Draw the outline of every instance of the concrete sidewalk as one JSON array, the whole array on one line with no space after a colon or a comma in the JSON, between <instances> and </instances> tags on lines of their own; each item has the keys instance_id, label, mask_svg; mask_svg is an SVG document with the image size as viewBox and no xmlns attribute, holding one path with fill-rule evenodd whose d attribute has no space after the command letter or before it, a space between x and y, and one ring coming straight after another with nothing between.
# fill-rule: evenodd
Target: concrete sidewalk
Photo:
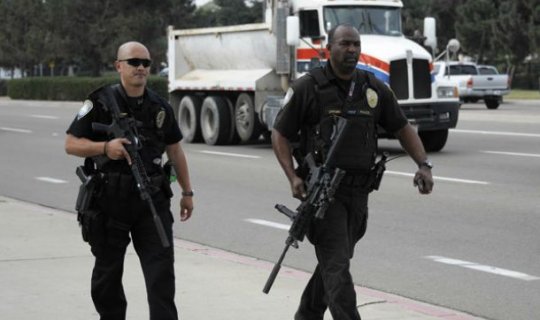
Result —
<instances>
[{"instance_id":1,"label":"concrete sidewalk","mask_svg":"<svg viewBox=\"0 0 540 320\"><path fill-rule=\"evenodd\" d=\"M88 245L82 241L74 214L7 198L0 196L0 318L8 320L79 320L98 319L90 297L90 278L93 261ZM308 273L287 268L282 269L269 295L262 294L262 288L273 266L272 263L177 239L174 243L176 258L177 303L181 320L199 320L203 319L236 320L252 319L263 320L281 320L292 319L301 293L309 277ZM426 320L430 319L461 320L480 319L462 313L362 287L356 287L363 320ZM131 247L126 258L124 278L125 289L128 301L128 320L149 319L143 279L137 257ZM332 319L328 313L325 319Z\"/></svg>"}]
</instances>

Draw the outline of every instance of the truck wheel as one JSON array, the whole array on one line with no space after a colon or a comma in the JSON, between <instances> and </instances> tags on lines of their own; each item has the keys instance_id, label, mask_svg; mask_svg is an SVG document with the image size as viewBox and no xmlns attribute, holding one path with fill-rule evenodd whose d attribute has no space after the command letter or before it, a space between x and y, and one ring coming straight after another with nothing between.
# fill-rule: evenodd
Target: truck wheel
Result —
<instances>
[{"instance_id":1,"label":"truck wheel","mask_svg":"<svg viewBox=\"0 0 540 320\"><path fill-rule=\"evenodd\" d=\"M231 122L229 109L226 102L223 98L215 96L210 96L205 98L202 104L200 121L201 131L204 141L209 145L220 145L228 143L230 136L230 122Z\"/></svg>"},{"instance_id":2,"label":"truck wheel","mask_svg":"<svg viewBox=\"0 0 540 320\"><path fill-rule=\"evenodd\" d=\"M499 99L495 98L485 98L484 100L487 108L490 109L496 109L499 107L500 103Z\"/></svg>"},{"instance_id":3,"label":"truck wheel","mask_svg":"<svg viewBox=\"0 0 540 320\"><path fill-rule=\"evenodd\" d=\"M261 132L261 124L260 124L255 111L253 99L249 94L243 93L238 96L235 106L235 120L236 130L242 142L247 142L255 140L260 136Z\"/></svg>"},{"instance_id":4,"label":"truck wheel","mask_svg":"<svg viewBox=\"0 0 540 320\"><path fill-rule=\"evenodd\" d=\"M448 136L448 129L441 129L443 130L423 131L419 131L418 133L420 137L426 151L429 152L437 152L443 149L446 143Z\"/></svg>"},{"instance_id":5,"label":"truck wheel","mask_svg":"<svg viewBox=\"0 0 540 320\"><path fill-rule=\"evenodd\" d=\"M230 116L230 134L228 139L227 144L235 145L239 143L240 139L236 130L235 117L235 108L233 104L229 98L224 98L228 108Z\"/></svg>"},{"instance_id":6,"label":"truck wheel","mask_svg":"<svg viewBox=\"0 0 540 320\"><path fill-rule=\"evenodd\" d=\"M189 143L200 142L202 137L199 123L199 119L201 110L201 103L200 99L194 96L186 96L182 98L179 104L178 113L178 123L184 140Z\"/></svg>"}]
</instances>

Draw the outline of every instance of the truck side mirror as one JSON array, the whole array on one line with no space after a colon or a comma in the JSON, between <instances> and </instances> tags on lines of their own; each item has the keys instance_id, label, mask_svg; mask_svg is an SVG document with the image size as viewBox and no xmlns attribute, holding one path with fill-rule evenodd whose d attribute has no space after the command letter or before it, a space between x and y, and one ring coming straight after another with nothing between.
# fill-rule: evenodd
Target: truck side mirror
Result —
<instances>
[{"instance_id":1,"label":"truck side mirror","mask_svg":"<svg viewBox=\"0 0 540 320\"><path fill-rule=\"evenodd\" d=\"M436 22L435 18L431 17L426 17L424 20L424 37L427 39L424 41L424 45L432 48L432 53L436 55L437 49L436 24Z\"/></svg>"},{"instance_id":2,"label":"truck side mirror","mask_svg":"<svg viewBox=\"0 0 540 320\"><path fill-rule=\"evenodd\" d=\"M296 16L288 16L286 19L286 39L287 45L292 46L298 46L300 42L300 25L299 18Z\"/></svg>"}]
</instances>

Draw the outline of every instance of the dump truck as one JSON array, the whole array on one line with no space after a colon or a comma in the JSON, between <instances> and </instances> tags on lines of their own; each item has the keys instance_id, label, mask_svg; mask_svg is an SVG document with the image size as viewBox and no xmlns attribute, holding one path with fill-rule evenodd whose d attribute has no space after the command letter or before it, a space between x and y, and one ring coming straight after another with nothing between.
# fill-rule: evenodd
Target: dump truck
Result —
<instances>
[{"instance_id":1,"label":"dump truck","mask_svg":"<svg viewBox=\"0 0 540 320\"><path fill-rule=\"evenodd\" d=\"M391 88L410 123L416 127L427 151L440 151L446 143L449 129L455 127L458 119L459 105L455 83L442 79L435 79L433 72L433 58L426 45L435 46L436 40L434 18L425 21L424 34L427 40L422 45L405 37L401 27L401 0L264 0L264 23L178 30L168 27L168 74L170 99L186 142L202 141L211 145L254 141L269 134L290 83L303 75L312 68L326 63L329 55L326 49L328 31L336 25L346 23L356 26L361 35L362 52L356 67L372 73ZM381 130L378 136L389 138L394 136Z\"/></svg>"}]
</instances>

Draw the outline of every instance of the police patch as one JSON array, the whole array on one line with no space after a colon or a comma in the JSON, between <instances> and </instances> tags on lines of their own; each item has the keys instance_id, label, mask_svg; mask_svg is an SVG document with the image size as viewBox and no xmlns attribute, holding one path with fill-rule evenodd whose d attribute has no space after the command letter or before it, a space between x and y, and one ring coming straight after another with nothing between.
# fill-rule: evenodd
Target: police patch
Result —
<instances>
[{"instance_id":1,"label":"police patch","mask_svg":"<svg viewBox=\"0 0 540 320\"><path fill-rule=\"evenodd\" d=\"M288 88L288 89L284 98L282 107L283 106L287 105L293 96L294 94L294 90L292 88Z\"/></svg>"},{"instance_id":2,"label":"police patch","mask_svg":"<svg viewBox=\"0 0 540 320\"><path fill-rule=\"evenodd\" d=\"M85 100L82 106L77 115L77 120L79 120L82 118L92 110L93 106L93 105L92 101L88 100Z\"/></svg>"},{"instance_id":3,"label":"police patch","mask_svg":"<svg viewBox=\"0 0 540 320\"><path fill-rule=\"evenodd\" d=\"M366 97L369 107L373 108L377 107L378 103L378 95L376 91L371 88L368 88L366 91Z\"/></svg>"},{"instance_id":4,"label":"police patch","mask_svg":"<svg viewBox=\"0 0 540 320\"><path fill-rule=\"evenodd\" d=\"M156 116L155 123L157 128L160 129L163 125L165 118L166 114L164 110L162 110L158 112Z\"/></svg>"}]
</instances>

